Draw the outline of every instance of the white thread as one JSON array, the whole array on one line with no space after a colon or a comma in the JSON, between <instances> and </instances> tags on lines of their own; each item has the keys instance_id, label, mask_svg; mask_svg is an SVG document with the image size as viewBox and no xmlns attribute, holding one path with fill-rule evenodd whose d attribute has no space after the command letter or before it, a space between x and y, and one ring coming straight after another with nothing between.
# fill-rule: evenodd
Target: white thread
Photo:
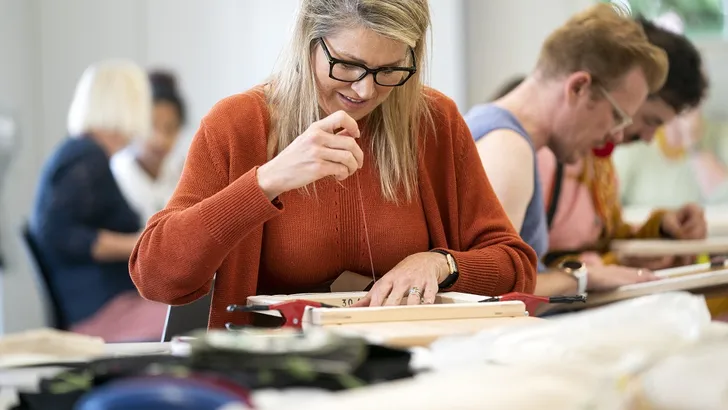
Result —
<instances>
[{"instance_id":1,"label":"white thread","mask_svg":"<svg viewBox=\"0 0 728 410\"><path fill-rule=\"evenodd\" d=\"M360 207L363 220L363 224L365 233L365 238L367 246L370 264L373 282L376 282L375 272L373 264L373 260L370 243L367 224L366 219L366 215L364 209L363 196L360 183L359 172L357 172L356 175L357 185L359 200Z\"/></svg>"}]
</instances>

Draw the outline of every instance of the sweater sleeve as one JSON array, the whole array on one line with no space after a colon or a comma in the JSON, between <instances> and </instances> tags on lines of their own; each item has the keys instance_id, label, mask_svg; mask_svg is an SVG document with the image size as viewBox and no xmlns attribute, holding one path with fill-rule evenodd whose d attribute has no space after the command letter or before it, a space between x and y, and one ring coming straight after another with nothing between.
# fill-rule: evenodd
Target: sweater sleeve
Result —
<instances>
[{"instance_id":1,"label":"sweater sleeve","mask_svg":"<svg viewBox=\"0 0 728 410\"><path fill-rule=\"evenodd\" d=\"M237 178L230 177L227 165L232 157L229 138L216 135L204 122L195 137L188 154L183 173L176 190L165 209L151 218L132 254L129 265L132 278L141 295L148 299L169 304L182 304L191 302L208 293L210 289L212 278L231 250L248 234L282 212L282 205L271 203L258 185L255 166Z\"/></svg>"},{"instance_id":2,"label":"sweater sleeve","mask_svg":"<svg viewBox=\"0 0 728 410\"><path fill-rule=\"evenodd\" d=\"M534 250L522 240L510 222L495 193L488 179L480 161L476 146L462 117L455 111L450 114L450 129L455 157L455 168L458 220L459 242L460 250L449 250L455 259L459 269L459 277L452 290L492 296L514 291L532 293L535 287L537 256Z\"/></svg>"}]
</instances>

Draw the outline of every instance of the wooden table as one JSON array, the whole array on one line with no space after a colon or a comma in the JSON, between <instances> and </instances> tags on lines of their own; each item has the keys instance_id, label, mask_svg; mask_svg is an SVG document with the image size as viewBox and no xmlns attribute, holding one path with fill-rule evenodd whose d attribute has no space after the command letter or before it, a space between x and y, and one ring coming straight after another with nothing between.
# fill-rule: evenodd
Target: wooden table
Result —
<instances>
[{"instance_id":1,"label":"wooden table","mask_svg":"<svg viewBox=\"0 0 728 410\"><path fill-rule=\"evenodd\" d=\"M59 367L47 367L43 368L11 369L0 369L0 410L11 409L17 401L17 391L22 389L27 390L34 389L42 378L52 377L65 369ZM149 354L167 354L171 353L171 348L170 343L160 343L110 343L105 345L105 353L101 356L106 357L121 357L130 355ZM99 356L88 357L68 358L67 360L73 362L91 360Z\"/></svg>"}]
</instances>

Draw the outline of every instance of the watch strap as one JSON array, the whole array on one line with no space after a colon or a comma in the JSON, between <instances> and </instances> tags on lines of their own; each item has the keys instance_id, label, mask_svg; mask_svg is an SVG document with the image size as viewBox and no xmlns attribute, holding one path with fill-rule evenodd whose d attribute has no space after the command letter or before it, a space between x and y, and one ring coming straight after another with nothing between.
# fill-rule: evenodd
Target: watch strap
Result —
<instances>
[{"instance_id":1,"label":"watch strap","mask_svg":"<svg viewBox=\"0 0 728 410\"><path fill-rule=\"evenodd\" d=\"M445 256L447 260L447 262L450 272L447 278L443 282L439 284L439 290L446 289L453 286L457 280L459 276L459 272L456 261L452 255L448 252L444 250L440 249L434 249L430 252L438 253Z\"/></svg>"},{"instance_id":2,"label":"watch strap","mask_svg":"<svg viewBox=\"0 0 728 410\"><path fill-rule=\"evenodd\" d=\"M587 283L588 278L586 270L579 275L575 275L578 283L577 294L582 294L586 293L588 282Z\"/></svg>"}]
</instances>

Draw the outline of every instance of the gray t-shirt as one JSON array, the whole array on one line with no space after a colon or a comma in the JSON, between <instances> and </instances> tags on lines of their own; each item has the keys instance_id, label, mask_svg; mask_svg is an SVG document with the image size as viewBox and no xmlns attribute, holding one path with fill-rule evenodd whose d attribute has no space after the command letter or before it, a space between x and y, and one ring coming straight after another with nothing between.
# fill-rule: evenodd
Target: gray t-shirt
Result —
<instances>
[{"instance_id":1,"label":"gray t-shirt","mask_svg":"<svg viewBox=\"0 0 728 410\"><path fill-rule=\"evenodd\" d=\"M546 269L541 260L548 250L548 232L544 202L538 170L536 155L531 138L521 124L509 111L492 104L481 104L473 107L464 117L473 137L476 141L484 137L491 132L500 129L507 129L515 132L527 140L533 151L534 171L534 191L527 208L525 216L520 232L521 238L532 247L539 257L538 268L539 273Z\"/></svg>"}]
</instances>

